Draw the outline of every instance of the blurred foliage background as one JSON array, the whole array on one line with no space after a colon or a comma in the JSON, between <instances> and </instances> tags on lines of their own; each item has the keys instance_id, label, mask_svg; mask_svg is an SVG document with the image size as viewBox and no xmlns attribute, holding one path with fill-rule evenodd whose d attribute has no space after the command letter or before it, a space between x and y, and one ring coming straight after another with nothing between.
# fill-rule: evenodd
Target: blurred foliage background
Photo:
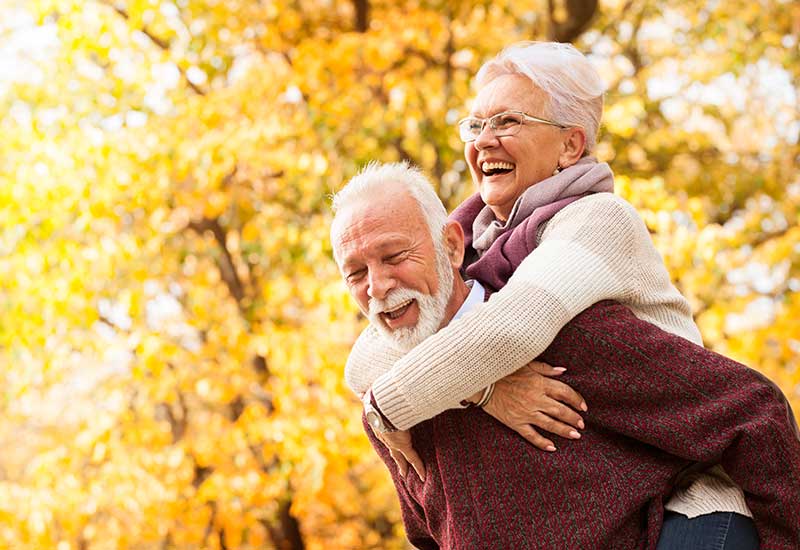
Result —
<instances>
[{"instance_id":1,"label":"blurred foliage background","mask_svg":"<svg viewBox=\"0 0 800 550\"><path fill-rule=\"evenodd\" d=\"M471 193L471 184L453 124L468 111L471 78L482 62L510 42L527 39L572 41L593 60L610 86L598 153L617 173L617 190L642 213L679 289L690 299L708 347L744 362L776 381L800 412L800 149L800 5L796 1L688 0L415 0L0 0L0 449L0 548L76 550L129 549L389 549L405 547L393 489L361 431L358 403L343 386L342 368L350 345L364 323L339 281L328 245L329 196L366 161L410 159L431 174L450 209Z\"/></svg>"}]
</instances>

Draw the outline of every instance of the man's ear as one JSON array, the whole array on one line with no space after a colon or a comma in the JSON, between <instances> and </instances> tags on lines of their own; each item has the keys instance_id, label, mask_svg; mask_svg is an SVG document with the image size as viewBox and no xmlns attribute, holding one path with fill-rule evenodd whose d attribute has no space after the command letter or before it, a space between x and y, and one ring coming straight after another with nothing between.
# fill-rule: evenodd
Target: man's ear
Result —
<instances>
[{"instance_id":1,"label":"man's ear","mask_svg":"<svg viewBox=\"0 0 800 550\"><path fill-rule=\"evenodd\" d=\"M455 268L460 270L464 257L464 246L465 238L463 230L460 224L454 221L448 221L445 226L443 234L445 248L451 264Z\"/></svg>"},{"instance_id":2,"label":"man's ear","mask_svg":"<svg viewBox=\"0 0 800 550\"><path fill-rule=\"evenodd\" d=\"M585 150L586 142L586 135L584 129L579 127L572 127L561 130L564 134L562 144L562 150L559 159L559 167L564 168L574 165L582 157Z\"/></svg>"}]
</instances>

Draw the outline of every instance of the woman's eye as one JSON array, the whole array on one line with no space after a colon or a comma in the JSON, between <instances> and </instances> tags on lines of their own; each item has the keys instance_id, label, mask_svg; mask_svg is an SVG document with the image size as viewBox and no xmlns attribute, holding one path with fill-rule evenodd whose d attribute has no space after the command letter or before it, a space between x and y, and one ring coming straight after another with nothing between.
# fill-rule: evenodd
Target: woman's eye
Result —
<instances>
[{"instance_id":1,"label":"woman's eye","mask_svg":"<svg viewBox=\"0 0 800 550\"><path fill-rule=\"evenodd\" d=\"M519 124L520 122L519 118L513 115L504 115L496 118L495 121L495 126L498 128L507 128Z\"/></svg>"}]
</instances>

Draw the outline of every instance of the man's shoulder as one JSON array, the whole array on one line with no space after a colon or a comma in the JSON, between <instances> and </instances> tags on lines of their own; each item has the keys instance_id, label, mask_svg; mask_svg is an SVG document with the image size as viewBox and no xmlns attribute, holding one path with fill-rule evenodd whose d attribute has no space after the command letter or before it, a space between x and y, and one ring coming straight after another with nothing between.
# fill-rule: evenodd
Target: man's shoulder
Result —
<instances>
[{"instance_id":1,"label":"man's shoulder","mask_svg":"<svg viewBox=\"0 0 800 550\"><path fill-rule=\"evenodd\" d=\"M581 312L572 319L571 323L585 327L594 327L599 326L616 331L622 330L634 320L638 320L629 307L622 303L614 300L602 300L590 306Z\"/></svg>"},{"instance_id":2,"label":"man's shoulder","mask_svg":"<svg viewBox=\"0 0 800 550\"><path fill-rule=\"evenodd\" d=\"M645 345L650 349L656 349L652 346L667 345L674 349L680 349L688 351L693 348L704 349L685 338L666 331L654 324L636 316L629 306L619 302L610 300L603 300L590 306L573 318L562 330L561 337L570 337L589 338L593 340L602 341L610 345L620 345L633 350Z\"/></svg>"}]
</instances>

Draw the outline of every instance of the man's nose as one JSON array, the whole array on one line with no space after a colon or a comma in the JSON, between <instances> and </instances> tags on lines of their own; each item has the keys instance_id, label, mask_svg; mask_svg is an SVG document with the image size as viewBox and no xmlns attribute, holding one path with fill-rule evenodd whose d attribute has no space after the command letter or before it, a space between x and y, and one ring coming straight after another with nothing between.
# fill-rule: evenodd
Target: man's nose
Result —
<instances>
[{"instance_id":1,"label":"man's nose","mask_svg":"<svg viewBox=\"0 0 800 550\"><path fill-rule=\"evenodd\" d=\"M369 283L367 292L371 298L383 300L391 289L395 287L395 280L390 271L384 266L369 270Z\"/></svg>"}]
</instances>

